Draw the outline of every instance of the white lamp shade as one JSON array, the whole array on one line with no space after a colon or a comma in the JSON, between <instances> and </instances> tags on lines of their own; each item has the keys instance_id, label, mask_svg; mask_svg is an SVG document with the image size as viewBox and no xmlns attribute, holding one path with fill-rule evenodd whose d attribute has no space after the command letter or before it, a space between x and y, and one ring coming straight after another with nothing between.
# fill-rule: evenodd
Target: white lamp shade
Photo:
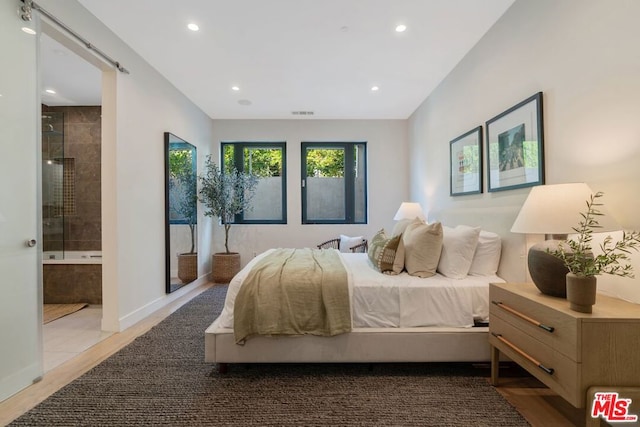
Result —
<instances>
[{"instance_id":1,"label":"white lamp shade","mask_svg":"<svg viewBox=\"0 0 640 427\"><path fill-rule=\"evenodd\" d=\"M419 203L413 202L403 202L396 213L393 219L397 221L404 219L412 219L419 218L424 221L426 220L424 213Z\"/></svg>"},{"instance_id":2,"label":"white lamp shade","mask_svg":"<svg viewBox=\"0 0 640 427\"><path fill-rule=\"evenodd\" d=\"M586 183L566 183L560 184L535 186L531 190L520 211L511 229L514 233L541 234L571 234L575 232L573 228L577 227L582 219L580 213L587 213L587 203L593 193ZM596 208L604 215L595 217L601 227L597 231L604 232L618 230L622 228L603 205Z\"/></svg>"}]
</instances>

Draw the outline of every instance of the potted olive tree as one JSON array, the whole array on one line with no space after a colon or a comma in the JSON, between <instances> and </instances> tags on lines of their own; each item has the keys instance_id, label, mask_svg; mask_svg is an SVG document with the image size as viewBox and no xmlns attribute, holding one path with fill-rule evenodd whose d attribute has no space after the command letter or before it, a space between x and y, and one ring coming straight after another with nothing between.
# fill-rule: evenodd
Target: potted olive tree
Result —
<instances>
[{"instance_id":1,"label":"potted olive tree","mask_svg":"<svg viewBox=\"0 0 640 427\"><path fill-rule=\"evenodd\" d=\"M178 278L184 283L189 283L198 278L198 269L197 253L195 249L195 229L197 218L197 176L194 170L193 161L190 150L171 150L169 156L169 191L171 211L170 215L175 216L175 219L189 226L190 240L190 248L188 252L178 253Z\"/></svg>"},{"instance_id":2,"label":"potted olive tree","mask_svg":"<svg viewBox=\"0 0 640 427\"><path fill-rule=\"evenodd\" d=\"M596 192L586 203L587 208L586 212L580 214L582 219L574 230L577 235L560 243L558 249L549 252L563 261L569 272L566 277L567 293L567 299L570 303L570 308L575 311L591 313L596 297L596 276L603 273L625 277L633 278L633 268L630 262L629 254L632 249L637 251L640 244L640 233L636 231L624 232L622 239L614 243L611 236L607 236L600 245L600 253L596 255L592 252L593 233L597 231L600 226L597 217L603 215L597 208L603 204L598 203L598 199L603 196L603 192Z\"/></svg>"},{"instance_id":3,"label":"potted olive tree","mask_svg":"<svg viewBox=\"0 0 640 427\"><path fill-rule=\"evenodd\" d=\"M211 156L207 156L205 163L205 171L200 177L199 199L205 207L204 215L219 218L225 230L225 252L219 252L212 255L212 280L217 283L228 283L240 269L240 253L229 251L229 231L236 215L250 210L258 179L255 175L241 172L234 168L223 171L218 166L211 158Z\"/></svg>"}]
</instances>

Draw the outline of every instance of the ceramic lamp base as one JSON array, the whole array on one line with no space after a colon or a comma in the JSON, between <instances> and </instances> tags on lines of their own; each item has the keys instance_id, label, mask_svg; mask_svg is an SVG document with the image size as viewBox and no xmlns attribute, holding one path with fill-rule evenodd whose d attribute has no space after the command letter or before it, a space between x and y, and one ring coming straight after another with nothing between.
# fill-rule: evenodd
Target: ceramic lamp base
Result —
<instances>
[{"instance_id":1,"label":"ceramic lamp base","mask_svg":"<svg viewBox=\"0 0 640 427\"><path fill-rule=\"evenodd\" d=\"M552 296L565 298L567 294L566 287L566 275L569 271L560 259L548 253L547 250L554 250L558 248L560 241L556 240L546 240L532 246L529 250L528 255L528 268L533 282L540 291L544 294Z\"/></svg>"}]
</instances>

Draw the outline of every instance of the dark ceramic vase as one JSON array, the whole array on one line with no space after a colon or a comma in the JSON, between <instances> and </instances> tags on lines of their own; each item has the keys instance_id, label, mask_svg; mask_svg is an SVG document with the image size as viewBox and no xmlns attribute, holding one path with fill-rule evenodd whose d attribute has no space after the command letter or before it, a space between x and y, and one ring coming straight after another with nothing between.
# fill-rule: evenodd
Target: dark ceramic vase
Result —
<instances>
[{"instance_id":1,"label":"dark ceramic vase","mask_svg":"<svg viewBox=\"0 0 640 427\"><path fill-rule=\"evenodd\" d=\"M552 296L566 298L566 275L569 271L562 260L548 253L548 250L557 250L559 241L555 240L548 240L534 245L529 249L528 256L528 266L532 281L540 291L541 293Z\"/></svg>"},{"instance_id":2,"label":"dark ceramic vase","mask_svg":"<svg viewBox=\"0 0 640 427\"><path fill-rule=\"evenodd\" d=\"M569 272L566 277L567 299L570 304L570 309L578 312L587 313L592 313L592 307L596 301L596 288L597 280L596 276L579 276Z\"/></svg>"}]
</instances>

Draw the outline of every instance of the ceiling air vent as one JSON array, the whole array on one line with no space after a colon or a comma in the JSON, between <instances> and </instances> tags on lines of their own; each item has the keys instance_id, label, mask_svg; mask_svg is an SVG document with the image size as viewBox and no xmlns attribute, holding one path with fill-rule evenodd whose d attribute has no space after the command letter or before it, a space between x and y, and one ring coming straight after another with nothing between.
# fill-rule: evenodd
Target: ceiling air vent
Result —
<instances>
[{"instance_id":1,"label":"ceiling air vent","mask_svg":"<svg viewBox=\"0 0 640 427\"><path fill-rule=\"evenodd\" d=\"M314 112L312 111L292 111L292 115L314 115Z\"/></svg>"}]
</instances>

